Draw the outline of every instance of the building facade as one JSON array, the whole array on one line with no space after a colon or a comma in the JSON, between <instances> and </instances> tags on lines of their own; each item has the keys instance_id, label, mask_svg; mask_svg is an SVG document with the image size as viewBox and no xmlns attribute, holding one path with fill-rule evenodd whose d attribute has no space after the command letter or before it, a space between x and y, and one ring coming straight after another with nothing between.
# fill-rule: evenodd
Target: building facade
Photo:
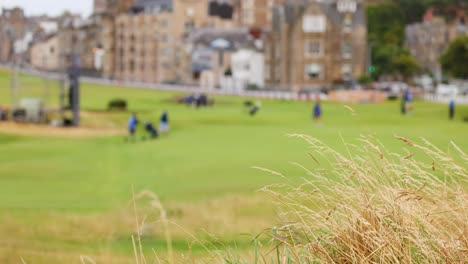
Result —
<instances>
[{"instance_id":1,"label":"building facade","mask_svg":"<svg viewBox=\"0 0 468 264\"><path fill-rule=\"evenodd\" d=\"M182 82L186 74L187 64L185 40L195 29L206 27L233 27L233 21L224 21L216 17L208 16L208 0L173 0L169 1L163 0L154 0L152 1L136 1L128 13L118 15L115 21L115 61L114 78L121 80L151 82Z\"/></svg>"},{"instance_id":2,"label":"building facade","mask_svg":"<svg viewBox=\"0 0 468 264\"><path fill-rule=\"evenodd\" d=\"M301 1L287 1L283 4L275 7L273 14L273 22L272 29L265 37L265 76L267 84L271 87L278 89L301 91L299 90L314 90L330 88L333 83L353 81L366 72L367 62L367 33L365 9L364 2L350 0L340 0L336 1L317 2Z\"/></svg>"},{"instance_id":3,"label":"building facade","mask_svg":"<svg viewBox=\"0 0 468 264\"><path fill-rule=\"evenodd\" d=\"M406 37L405 40L405 45L416 59L421 67L422 68L430 72L440 81L442 78L442 70L439 62L439 58L448 47L453 40L459 36L468 34L468 13L462 7L454 12L456 14L453 20L449 23L442 17L435 14L435 8L430 8L426 13L422 22L408 25L405 30Z\"/></svg>"},{"instance_id":4,"label":"building facade","mask_svg":"<svg viewBox=\"0 0 468 264\"><path fill-rule=\"evenodd\" d=\"M31 51L31 65L37 69L48 71L58 71L60 68L60 53L59 40L58 36L54 35L44 41L36 44L32 46Z\"/></svg>"},{"instance_id":5,"label":"building facade","mask_svg":"<svg viewBox=\"0 0 468 264\"><path fill-rule=\"evenodd\" d=\"M3 8L2 13L0 17L0 63L11 63L14 61L15 49L15 42L23 38L27 31L27 20L25 16L24 11L20 8L13 8L9 9Z\"/></svg>"},{"instance_id":6,"label":"building facade","mask_svg":"<svg viewBox=\"0 0 468 264\"><path fill-rule=\"evenodd\" d=\"M104 14L102 13L117 15L115 14L123 13L127 12L129 10L136 0L94 0L93 7L93 14Z\"/></svg>"},{"instance_id":7,"label":"building facade","mask_svg":"<svg viewBox=\"0 0 468 264\"><path fill-rule=\"evenodd\" d=\"M172 53L172 49L168 50L164 50L160 43L160 39L163 34L160 32L170 27L168 19L164 19L165 15L159 14L141 14L137 15L121 14L116 19L116 27L115 32L116 36L115 49L115 54L114 77L119 80L131 81L156 82L160 80L161 69L166 66L162 57L170 57ZM167 37L165 41L171 41ZM154 25L160 25L156 28Z\"/></svg>"},{"instance_id":8,"label":"building facade","mask_svg":"<svg viewBox=\"0 0 468 264\"><path fill-rule=\"evenodd\" d=\"M238 20L238 24L243 27L254 28L262 30L266 30L270 28L272 24L273 14L273 7L279 4L283 4L286 0L235 0L236 6L235 11L237 12L236 19Z\"/></svg>"}]
</instances>

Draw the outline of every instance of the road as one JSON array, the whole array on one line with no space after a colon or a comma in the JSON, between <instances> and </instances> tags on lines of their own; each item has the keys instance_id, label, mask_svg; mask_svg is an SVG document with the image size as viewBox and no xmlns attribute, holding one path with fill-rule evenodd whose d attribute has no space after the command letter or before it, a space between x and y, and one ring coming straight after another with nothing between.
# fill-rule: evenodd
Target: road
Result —
<instances>
[{"instance_id":1,"label":"road","mask_svg":"<svg viewBox=\"0 0 468 264\"><path fill-rule=\"evenodd\" d=\"M128 87L140 89L147 89L167 91L176 91L188 93L207 93L219 95L229 95L246 97L263 98L289 100L293 100L310 101L315 99L315 95L299 94L295 92L283 91L238 91L214 89L209 90L201 88L197 86L183 85L170 84L137 82L125 81L120 81L101 78L85 77L80 77L80 82L95 84L108 85L122 87ZM63 74L58 73L41 71L33 69L21 68L17 70L22 73L49 79L58 80L63 79ZM12 68L6 65L0 65L0 68L12 70ZM326 95L320 95L322 100L327 100Z\"/></svg>"}]
</instances>

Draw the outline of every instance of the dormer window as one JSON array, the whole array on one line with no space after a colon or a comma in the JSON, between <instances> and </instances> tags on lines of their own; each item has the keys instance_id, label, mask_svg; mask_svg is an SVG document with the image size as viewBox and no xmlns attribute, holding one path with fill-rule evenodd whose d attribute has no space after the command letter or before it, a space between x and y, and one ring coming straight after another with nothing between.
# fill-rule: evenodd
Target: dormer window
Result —
<instances>
[{"instance_id":1,"label":"dormer window","mask_svg":"<svg viewBox=\"0 0 468 264\"><path fill-rule=\"evenodd\" d=\"M316 33L325 32L326 30L326 20L325 16L319 15L306 15L303 19L303 31L307 33Z\"/></svg>"},{"instance_id":2,"label":"dormer window","mask_svg":"<svg viewBox=\"0 0 468 264\"><path fill-rule=\"evenodd\" d=\"M346 42L342 44L342 57L345 59L350 59L352 56L353 51L353 47L351 43L350 42Z\"/></svg>"},{"instance_id":3,"label":"dormer window","mask_svg":"<svg viewBox=\"0 0 468 264\"><path fill-rule=\"evenodd\" d=\"M352 13L356 12L357 8L357 4L356 1L350 0L339 0L337 3L337 7L338 11L342 13L346 13L348 12Z\"/></svg>"},{"instance_id":4,"label":"dormer window","mask_svg":"<svg viewBox=\"0 0 468 264\"><path fill-rule=\"evenodd\" d=\"M351 29L352 27L353 21L353 17L351 13L346 13L348 14L345 14L343 21L343 27L346 29Z\"/></svg>"}]
</instances>

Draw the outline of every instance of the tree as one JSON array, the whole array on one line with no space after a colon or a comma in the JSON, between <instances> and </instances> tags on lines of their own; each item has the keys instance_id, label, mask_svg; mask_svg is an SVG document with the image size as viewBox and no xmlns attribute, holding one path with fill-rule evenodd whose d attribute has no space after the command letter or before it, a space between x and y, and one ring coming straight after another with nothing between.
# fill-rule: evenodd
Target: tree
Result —
<instances>
[{"instance_id":1,"label":"tree","mask_svg":"<svg viewBox=\"0 0 468 264\"><path fill-rule=\"evenodd\" d=\"M369 5L367 10L369 38L370 41L378 43L379 42L390 44L401 45L404 40L404 29L405 25L404 23L403 14L399 6L393 3L384 3L382 4L375 4Z\"/></svg>"},{"instance_id":2,"label":"tree","mask_svg":"<svg viewBox=\"0 0 468 264\"><path fill-rule=\"evenodd\" d=\"M369 5L367 10L368 16L368 20L369 40L372 44L372 64L375 68L375 72L372 73L372 77L377 78L383 75L410 77L419 71L419 67L416 61L407 50L403 48L403 44L405 35L405 13L408 17L412 9L403 11L399 4L403 4L404 0L395 0L395 2L386 2L379 4ZM417 16L422 15L424 8L419 5L416 0L409 0L408 5L415 9L419 10Z\"/></svg>"},{"instance_id":3,"label":"tree","mask_svg":"<svg viewBox=\"0 0 468 264\"><path fill-rule=\"evenodd\" d=\"M427 0L426 1L422 0L394 0L394 1L400 8L401 9L405 24L409 24L419 22L423 16L427 8Z\"/></svg>"},{"instance_id":4,"label":"tree","mask_svg":"<svg viewBox=\"0 0 468 264\"><path fill-rule=\"evenodd\" d=\"M468 79L468 36L464 35L459 37L452 42L447 50L443 54L440 59L440 62L445 73L452 77L464 79Z\"/></svg>"},{"instance_id":5,"label":"tree","mask_svg":"<svg viewBox=\"0 0 468 264\"><path fill-rule=\"evenodd\" d=\"M420 69L419 65L415 59L407 52L405 52L407 51L403 52L393 59L393 63L395 70L396 73L400 74L406 79L407 79L413 76L418 73Z\"/></svg>"}]
</instances>

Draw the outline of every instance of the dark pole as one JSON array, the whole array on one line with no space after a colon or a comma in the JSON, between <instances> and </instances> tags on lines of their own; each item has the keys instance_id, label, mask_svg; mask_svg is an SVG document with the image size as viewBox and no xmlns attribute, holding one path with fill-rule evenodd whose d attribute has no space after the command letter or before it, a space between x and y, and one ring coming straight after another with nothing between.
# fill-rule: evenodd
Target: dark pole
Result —
<instances>
[{"instance_id":1,"label":"dark pole","mask_svg":"<svg viewBox=\"0 0 468 264\"><path fill-rule=\"evenodd\" d=\"M79 58L77 55L73 55L72 61L72 65L70 73L70 82L71 104L71 108L73 115L72 123L75 127L79 126L80 120L79 94Z\"/></svg>"}]
</instances>

